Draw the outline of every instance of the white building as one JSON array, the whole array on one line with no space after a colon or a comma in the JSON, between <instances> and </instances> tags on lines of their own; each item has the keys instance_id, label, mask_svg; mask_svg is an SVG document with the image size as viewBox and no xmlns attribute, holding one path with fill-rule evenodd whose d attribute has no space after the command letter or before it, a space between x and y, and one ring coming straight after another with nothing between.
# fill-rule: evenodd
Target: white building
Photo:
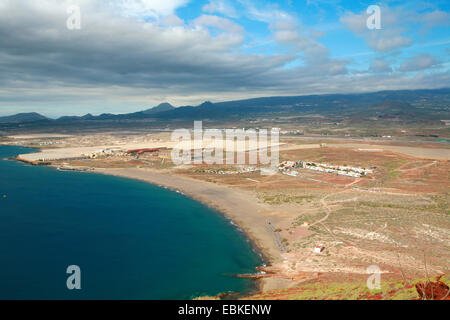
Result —
<instances>
[{"instance_id":1,"label":"white building","mask_svg":"<svg viewBox=\"0 0 450 320\"><path fill-rule=\"evenodd\" d=\"M323 244L319 244L314 248L314 252L318 254L321 254L325 248Z\"/></svg>"}]
</instances>

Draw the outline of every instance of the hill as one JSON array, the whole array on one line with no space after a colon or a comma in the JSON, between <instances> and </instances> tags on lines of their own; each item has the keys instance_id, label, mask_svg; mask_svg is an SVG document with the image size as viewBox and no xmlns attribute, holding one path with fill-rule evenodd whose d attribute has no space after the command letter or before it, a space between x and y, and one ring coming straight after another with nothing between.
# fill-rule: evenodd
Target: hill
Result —
<instances>
[{"instance_id":1,"label":"hill","mask_svg":"<svg viewBox=\"0 0 450 320\"><path fill-rule=\"evenodd\" d=\"M163 103L155 107L134 113L118 114L105 113L97 116L90 114L82 116L65 116L51 122L55 125L64 125L71 122L98 123L118 122L153 121L191 120L195 119L200 120L237 121L254 117L264 117L268 119L273 119L280 116L299 117L318 115L325 117L333 121L346 120L350 123L363 123L370 120L402 121L433 124L443 120L450 119L450 88L431 90L416 90L384 91L371 93L353 94L340 94L267 97L214 103L207 101L197 106L184 106L176 108L168 103ZM11 124L30 122L49 119L36 113L29 113L0 118L0 123Z\"/></svg>"},{"instance_id":2,"label":"hill","mask_svg":"<svg viewBox=\"0 0 450 320\"><path fill-rule=\"evenodd\" d=\"M216 103L206 102L198 106L187 106L160 113L154 117L164 119L191 118L203 119L208 118L228 118L262 114L284 114L293 115L301 113L319 113L323 115L335 115L342 116L349 115L376 116L383 112L388 113L401 111L400 115L410 117L414 114L433 113L437 111L448 110L450 103L450 89L441 89L437 90L388 91L371 93L357 94L312 95L308 96L274 97L259 98Z\"/></svg>"},{"instance_id":3,"label":"hill","mask_svg":"<svg viewBox=\"0 0 450 320\"><path fill-rule=\"evenodd\" d=\"M0 117L0 123L6 123L4 124L11 123L26 123L39 121L48 120L50 119L40 114L35 112L30 112L32 113L19 113L14 115L8 116Z\"/></svg>"},{"instance_id":4,"label":"hill","mask_svg":"<svg viewBox=\"0 0 450 320\"><path fill-rule=\"evenodd\" d=\"M168 103L162 103L157 106L146 110L142 111L143 114L156 114L162 112L173 110L175 109L175 107Z\"/></svg>"}]
</instances>

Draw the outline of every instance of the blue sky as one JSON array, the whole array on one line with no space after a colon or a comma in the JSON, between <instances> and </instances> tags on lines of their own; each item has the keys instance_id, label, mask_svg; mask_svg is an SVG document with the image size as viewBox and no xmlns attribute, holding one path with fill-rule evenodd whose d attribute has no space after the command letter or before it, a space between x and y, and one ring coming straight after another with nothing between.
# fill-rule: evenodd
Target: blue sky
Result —
<instances>
[{"instance_id":1,"label":"blue sky","mask_svg":"<svg viewBox=\"0 0 450 320\"><path fill-rule=\"evenodd\" d=\"M381 58L391 62L393 68L399 68L404 60L421 54L428 54L436 58L442 63L448 62L448 50L450 43L450 17L449 13L450 1L386 1L382 2L366 1L354 1L322 0L298 1L293 0L273 1L217 0L206 0L202 1L191 1L176 10L176 14L187 21L192 20L206 12L229 19L242 26L245 30L244 52L271 54L279 52L285 52L286 48L277 44L271 29L271 24L275 23L277 12L284 13L298 23L298 31L322 33L316 40L328 48L332 58L345 58L350 60L349 66L362 70L370 68L372 58ZM345 24L345 17L351 14L360 14L366 11L369 6L374 4L380 6L382 29L403 29L399 34L404 37L411 38L411 44L395 47L390 50L380 52L376 47L370 46L363 36L357 34ZM389 11L389 15L396 15L396 23L383 26L383 11ZM251 12L255 9L259 10L261 14L267 14L270 18L270 12L274 13L273 19L265 21ZM436 15L437 19L430 18L434 23L428 20L420 22L420 18L434 13L441 13ZM373 30L372 33L382 33L383 31Z\"/></svg>"},{"instance_id":2,"label":"blue sky","mask_svg":"<svg viewBox=\"0 0 450 320\"><path fill-rule=\"evenodd\" d=\"M449 86L450 18L448 1L391 1L287 0L276 1L234 0L56 0L2 0L0 7L0 56L0 114L36 111L52 116L75 114L111 112L116 113L136 111L166 101L178 106L198 104L206 100L219 101L263 96L361 92L394 89L438 88ZM365 23L370 15L366 11L371 4L380 7L381 29L370 30ZM74 5L80 9L80 29L67 29L68 7Z\"/></svg>"}]
</instances>

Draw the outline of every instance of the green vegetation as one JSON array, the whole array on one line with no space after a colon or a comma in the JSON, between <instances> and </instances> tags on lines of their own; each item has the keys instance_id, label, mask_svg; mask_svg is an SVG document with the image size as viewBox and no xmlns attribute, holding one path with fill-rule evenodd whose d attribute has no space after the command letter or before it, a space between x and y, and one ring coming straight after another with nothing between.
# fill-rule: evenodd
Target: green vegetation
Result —
<instances>
[{"instance_id":1,"label":"green vegetation","mask_svg":"<svg viewBox=\"0 0 450 320\"><path fill-rule=\"evenodd\" d=\"M392 280L381 280L381 289L369 290L365 282L361 281L355 282L330 282L318 281L300 286L301 287L262 292L248 298L250 299L261 300L279 299L286 300L410 300L418 298L418 294L415 288L415 284L421 282L425 282L427 279L415 279L406 284L402 281ZM449 278L444 276L440 280L449 285L450 283Z\"/></svg>"},{"instance_id":2,"label":"green vegetation","mask_svg":"<svg viewBox=\"0 0 450 320\"><path fill-rule=\"evenodd\" d=\"M404 159L399 159L401 160L398 160L386 163L385 166L388 172L388 180L391 179L396 178L400 176L400 172L396 170L400 167L400 166L406 162Z\"/></svg>"},{"instance_id":3,"label":"green vegetation","mask_svg":"<svg viewBox=\"0 0 450 320\"><path fill-rule=\"evenodd\" d=\"M264 202L273 205L277 205L285 203L293 203L302 204L305 202L311 202L314 197L313 196L305 195L293 195L284 193L281 193L272 195L265 194L259 195L258 198Z\"/></svg>"}]
</instances>

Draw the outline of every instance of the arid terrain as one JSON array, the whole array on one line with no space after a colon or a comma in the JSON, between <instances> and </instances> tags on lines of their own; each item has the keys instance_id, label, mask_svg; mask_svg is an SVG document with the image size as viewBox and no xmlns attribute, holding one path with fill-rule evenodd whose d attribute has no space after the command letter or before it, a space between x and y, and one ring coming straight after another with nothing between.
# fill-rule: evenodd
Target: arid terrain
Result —
<instances>
[{"instance_id":1,"label":"arid terrain","mask_svg":"<svg viewBox=\"0 0 450 320\"><path fill-rule=\"evenodd\" d=\"M346 293L345 286L357 287L364 293L368 266L376 266L389 284L409 283L414 280L446 274L450 271L450 222L449 199L450 146L444 143L371 140L341 139L306 138L295 136L283 136L280 142L280 162L297 164L291 169L280 169L276 174L264 175L259 165L187 165L175 166L171 161L170 152L174 145L167 132L145 134L123 133L72 135L24 135L5 138L3 143L39 147L43 152L19 156L22 160L37 164L45 164L68 170L84 170L139 179L181 191L223 212L244 230L266 257L268 265L253 274L241 276L259 279L261 292L253 298L267 298L274 294L282 298L306 298L300 292L325 281L332 289L342 284L342 290L333 298L355 298L351 291ZM318 170L327 167L355 170L367 170L367 174L351 176L344 172ZM147 152L135 152L140 148L154 148ZM311 165L297 166L300 161ZM391 295L384 298L404 297ZM280 292L296 293L285 295Z\"/></svg>"}]
</instances>

